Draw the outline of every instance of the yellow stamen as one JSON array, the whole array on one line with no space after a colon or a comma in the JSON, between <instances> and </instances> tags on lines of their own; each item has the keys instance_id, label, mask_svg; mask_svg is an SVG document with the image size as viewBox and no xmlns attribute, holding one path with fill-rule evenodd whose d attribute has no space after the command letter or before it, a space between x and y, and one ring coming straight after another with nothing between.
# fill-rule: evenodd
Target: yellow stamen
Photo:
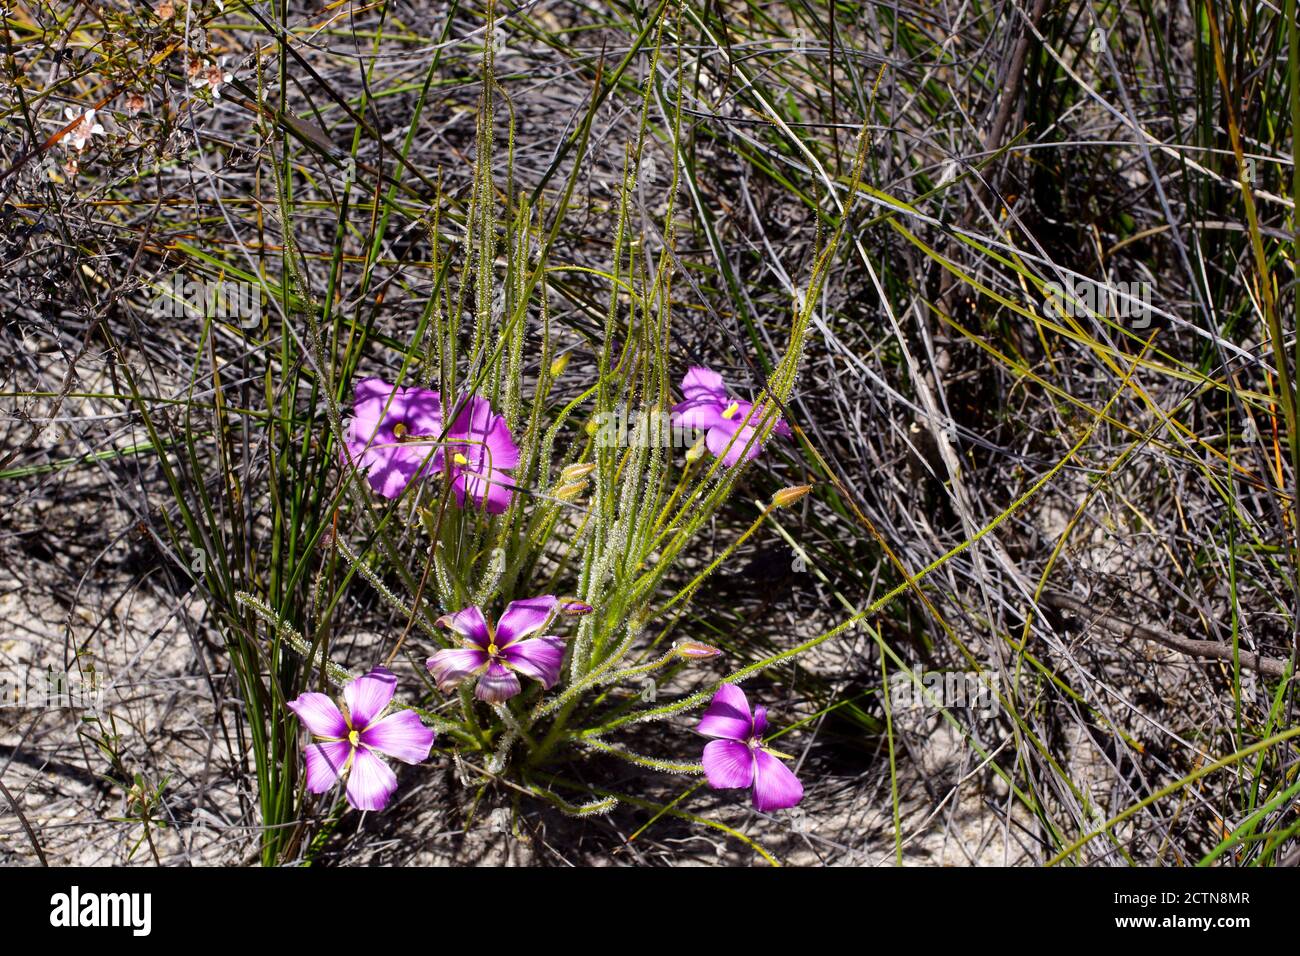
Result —
<instances>
[{"instance_id":1,"label":"yellow stamen","mask_svg":"<svg viewBox=\"0 0 1300 956\"><path fill-rule=\"evenodd\" d=\"M488 646L488 652L490 656L496 656L498 653L498 649L497 644L493 643Z\"/></svg>"},{"instance_id":2,"label":"yellow stamen","mask_svg":"<svg viewBox=\"0 0 1300 956\"><path fill-rule=\"evenodd\" d=\"M453 461L456 465L463 466L469 464L468 458L464 455L460 453L455 453L453 456Z\"/></svg>"},{"instance_id":3,"label":"yellow stamen","mask_svg":"<svg viewBox=\"0 0 1300 956\"><path fill-rule=\"evenodd\" d=\"M348 736L348 741L352 747L356 748L359 744L359 731L352 729Z\"/></svg>"},{"instance_id":4,"label":"yellow stamen","mask_svg":"<svg viewBox=\"0 0 1300 956\"><path fill-rule=\"evenodd\" d=\"M738 402L732 402L721 414L724 419L730 419L736 415L739 410L739 406Z\"/></svg>"},{"instance_id":5,"label":"yellow stamen","mask_svg":"<svg viewBox=\"0 0 1300 956\"><path fill-rule=\"evenodd\" d=\"M408 429L405 423L399 422L393 426L393 433L396 439L400 440L407 435Z\"/></svg>"}]
</instances>

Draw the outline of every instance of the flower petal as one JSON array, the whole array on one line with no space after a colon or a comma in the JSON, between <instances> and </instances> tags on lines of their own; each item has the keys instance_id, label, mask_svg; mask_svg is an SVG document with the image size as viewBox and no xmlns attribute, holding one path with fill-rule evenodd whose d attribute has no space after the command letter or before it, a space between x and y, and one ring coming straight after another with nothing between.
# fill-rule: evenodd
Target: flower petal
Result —
<instances>
[{"instance_id":1,"label":"flower petal","mask_svg":"<svg viewBox=\"0 0 1300 956\"><path fill-rule=\"evenodd\" d=\"M409 435L436 438L440 437L443 427L440 393L434 391L413 386L397 389L398 394L400 419L405 425Z\"/></svg>"},{"instance_id":2,"label":"flower petal","mask_svg":"<svg viewBox=\"0 0 1300 956\"><path fill-rule=\"evenodd\" d=\"M302 694L293 701L287 702L286 706L295 713L305 728L315 736L335 740L346 738L350 730L338 706L325 694L309 692Z\"/></svg>"},{"instance_id":3,"label":"flower petal","mask_svg":"<svg viewBox=\"0 0 1300 956\"><path fill-rule=\"evenodd\" d=\"M697 729L699 733L712 737L741 741L747 740L750 736L752 727L749 708L746 697L740 688L731 684L723 684L719 688L708 708L703 716Z\"/></svg>"},{"instance_id":4,"label":"flower petal","mask_svg":"<svg viewBox=\"0 0 1300 956\"><path fill-rule=\"evenodd\" d=\"M390 715L369 726L359 736L359 742L366 747L411 764L419 763L427 759L435 737L434 731L424 725L414 710L405 710Z\"/></svg>"},{"instance_id":5,"label":"flower petal","mask_svg":"<svg viewBox=\"0 0 1300 956\"><path fill-rule=\"evenodd\" d=\"M497 471L481 473L461 469L457 474L452 486L459 506L464 509L467 497L477 505L485 505L488 514L500 514L507 510L513 496L513 483L505 472Z\"/></svg>"},{"instance_id":6,"label":"flower petal","mask_svg":"<svg viewBox=\"0 0 1300 956\"><path fill-rule=\"evenodd\" d=\"M456 414L448 431L448 439L459 440L484 434L490 426L493 415L490 400L477 395L470 395L459 402L456 407Z\"/></svg>"},{"instance_id":7,"label":"flower petal","mask_svg":"<svg viewBox=\"0 0 1300 956\"><path fill-rule=\"evenodd\" d=\"M688 399L711 399L725 404L727 399L726 387L720 374L708 368L699 366L691 366L681 382L681 389L684 396Z\"/></svg>"},{"instance_id":8,"label":"flower petal","mask_svg":"<svg viewBox=\"0 0 1300 956\"><path fill-rule=\"evenodd\" d=\"M432 473L438 449L430 443L399 444L396 428L400 423L405 434L424 436L441 434L440 394L426 389L396 387L374 377L358 381L354 387L353 417L348 421L345 432L345 455L358 467L366 470L369 483L379 494L389 498L399 497L409 484L418 477Z\"/></svg>"},{"instance_id":9,"label":"flower petal","mask_svg":"<svg viewBox=\"0 0 1300 956\"><path fill-rule=\"evenodd\" d=\"M352 729L360 730L367 728L391 701L396 688L396 677L385 668L377 667L366 674L349 682L343 689L343 696L349 710Z\"/></svg>"},{"instance_id":10,"label":"flower petal","mask_svg":"<svg viewBox=\"0 0 1300 956\"><path fill-rule=\"evenodd\" d=\"M440 626L448 628L467 640L480 647L486 649L490 642L488 623L480 607L472 605L457 612L440 617L436 623Z\"/></svg>"},{"instance_id":11,"label":"flower petal","mask_svg":"<svg viewBox=\"0 0 1300 956\"><path fill-rule=\"evenodd\" d=\"M550 689L558 682L565 651L565 641L557 636L545 636L538 638L525 639L512 644L503 650L503 656L515 670L540 682L545 689Z\"/></svg>"},{"instance_id":12,"label":"flower petal","mask_svg":"<svg viewBox=\"0 0 1300 956\"><path fill-rule=\"evenodd\" d=\"M385 498L398 499L413 481L432 470L423 459L413 456L413 445L411 449L403 448L399 449L389 448L368 451L363 460L367 465L367 481L374 490ZM429 449L429 456L434 453Z\"/></svg>"},{"instance_id":13,"label":"flower petal","mask_svg":"<svg viewBox=\"0 0 1300 956\"><path fill-rule=\"evenodd\" d=\"M378 429L385 416L385 411L395 387L373 377L358 381L354 386L353 418L349 420L356 431L355 437L364 444Z\"/></svg>"},{"instance_id":14,"label":"flower petal","mask_svg":"<svg viewBox=\"0 0 1300 956\"><path fill-rule=\"evenodd\" d=\"M747 425L741 427L733 421L728 421L709 430L706 437L706 445L715 456L723 459L724 464L731 468L743 459L750 460L756 457L762 450L760 442L756 441L750 444L755 432L754 427Z\"/></svg>"},{"instance_id":15,"label":"flower petal","mask_svg":"<svg viewBox=\"0 0 1300 956\"><path fill-rule=\"evenodd\" d=\"M707 430L715 427L724 421L721 414L725 409L725 405L721 402L709 399L689 400L673 407L671 419L672 424L679 427Z\"/></svg>"},{"instance_id":16,"label":"flower petal","mask_svg":"<svg viewBox=\"0 0 1300 956\"><path fill-rule=\"evenodd\" d=\"M448 439L463 444L461 452L469 461L475 470L485 472L514 468L519 463L519 450L510 433L504 417L493 412L490 402L484 398L476 395L470 397L461 407L448 433Z\"/></svg>"},{"instance_id":17,"label":"flower petal","mask_svg":"<svg viewBox=\"0 0 1300 956\"><path fill-rule=\"evenodd\" d=\"M710 786L716 789L725 789L749 787L753 781L754 769L753 751L744 744L730 740L714 740L706 745L703 752L703 766Z\"/></svg>"},{"instance_id":18,"label":"flower petal","mask_svg":"<svg viewBox=\"0 0 1300 956\"><path fill-rule=\"evenodd\" d=\"M752 725L750 733L752 736L760 739L764 737L768 726L767 715L767 707L760 705L755 707Z\"/></svg>"},{"instance_id":19,"label":"flower petal","mask_svg":"<svg viewBox=\"0 0 1300 956\"><path fill-rule=\"evenodd\" d=\"M488 663L489 658L485 651L476 649L450 649L437 652L427 660L426 665L434 678L440 691L448 692Z\"/></svg>"},{"instance_id":20,"label":"flower petal","mask_svg":"<svg viewBox=\"0 0 1300 956\"><path fill-rule=\"evenodd\" d=\"M483 438L484 446L481 460L486 470L490 469L495 471L511 469L518 465L521 451L514 441L504 417L498 415L493 417L491 424Z\"/></svg>"},{"instance_id":21,"label":"flower petal","mask_svg":"<svg viewBox=\"0 0 1300 956\"><path fill-rule=\"evenodd\" d=\"M503 648L542 629L555 611L559 600L553 595L541 595L533 598L517 600L510 603L498 620L496 634L496 645Z\"/></svg>"},{"instance_id":22,"label":"flower petal","mask_svg":"<svg viewBox=\"0 0 1300 956\"><path fill-rule=\"evenodd\" d=\"M364 811L373 811L382 810L387 804L397 785L396 775L379 757L363 749L357 749L348 779L347 794L348 801L354 808Z\"/></svg>"},{"instance_id":23,"label":"flower petal","mask_svg":"<svg viewBox=\"0 0 1300 956\"><path fill-rule=\"evenodd\" d=\"M475 697L489 703L502 703L521 692L521 685L516 674L499 662L493 661L476 684Z\"/></svg>"},{"instance_id":24,"label":"flower petal","mask_svg":"<svg viewBox=\"0 0 1300 956\"><path fill-rule=\"evenodd\" d=\"M755 750L753 804L756 809L766 812L793 807L801 801L804 791L801 783L793 772L779 759L761 749Z\"/></svg>"},{"instance_id":25,"label":"flower petal","mask_svg":"<svg viewBox=\"0 0 1300 956\"><path fill-rule=\"evenodd\" d=\"M309 792L318 794L328 791L334 784L347 765L348 758L352 752L352 747L346 740L333 742L307 744L303 749L306 771L306 787Z\"/></svg>"}]
</instances>

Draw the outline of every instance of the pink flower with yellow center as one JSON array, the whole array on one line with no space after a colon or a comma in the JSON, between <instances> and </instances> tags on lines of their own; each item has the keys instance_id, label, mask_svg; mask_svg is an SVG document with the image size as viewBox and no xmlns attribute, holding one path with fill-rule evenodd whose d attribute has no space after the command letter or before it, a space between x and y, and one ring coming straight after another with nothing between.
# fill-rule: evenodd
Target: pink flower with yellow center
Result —
<instances>
[{"instance_id":1,"label":"pink flower with yellow center","mask_svg":"<svg viewBox=\"0 0 1300 956\"><path fill-rule=\"evenodd\" d=\"M353 416L346 424L344 457L366 472L369 484L379 494L388 498L398 498L410 483L435 471L440 450L435 446L443 428L440 393L428 389L392 385L372 376L356 383Z\"/></svg>"},{"instance_id":2,"label":"pink flower with yellow center","mask_svg":"<svg viewBox=\"0 0 1300 956\"><path fill-rule=\"evenodd\" d=\"M451 475L451 486L460 507L465 507L467 499L493 514L505 512L512 500L514 485L508 472L520 463L520 451L511 434L504 417L494 412L488 400L478 396L470 396L462 404L447 432L445 448L439 450L434 467Z\"/></svg>"},{"instance_id":3,"label":"pink flower with yellow center","mask_svg":"<svg viewBox=\"0 0 1300 956\"><path fill-rule=\"evenodd\" d=\"M763 738L767 730L766 708L758 706L751 717L747 700L741 688L725 683L718 690L698 726L698 733L716 738L704 747L703 765L709 785L716 789L753 788L752 798L755 809L766 812L796 806L803 797L803 786L794 773L781 763L781 755L766 745Z\"/></svg>"},{"instance_id":4,"label":"pink flower with yellow center","mask_svg":"<svg viewBox=\"0 0 1300 956\"><path fill-rule=\"evenodd\" d=\"M316 794L327 792L342 776L348 776L346 793L349 804L360 811L383 810L397 786L396 776L379 755L385 755L413 765L427 759L436 734L424 725L414 710L402 710L380 717L394 696L396 677L382 666L346 684L342 690L346 711L324 693L306 692L286 705L319 741L304 746L307 790Z\"/></svg>"},{"instance_id":5,"label":"pink flower with yellow center","mask_svg":"<svg viewBox=\"0 0 1300 956\"><path fill-rule=\"evenodd\" d=\"M475 697L490 703L502 703L521 692L520 674L530 677L549 689L558 682L565 651L564 639L556 636L529 637L547 626L558 609L571 614L588 613L591 607L573 602L562 602L552 594L511 602L494 627L478 606L472 606L438 619L438 624L451 630L460 637L463 647L439 651L428 659L427 666L442 692L450 691L467 679L476 678Z\"/></svg>"},{"instance_id":6,"label":"pink flower with yellow center","mask_svg":"<svg viewBox=\"0 0 1300 956\"><path fill-rule=\"evenodd\" d=\"M704 367L692 366L680 384L686 400L673 407L673 424L706 431L706 444L710 452L721 459L729 467L758 456L762 446L755 436L765 415L765 406L731 397L720 374ZM776 418L772 431L787 438L792 435L790 428L782 419Z\"/></svg>"}]
</instances>

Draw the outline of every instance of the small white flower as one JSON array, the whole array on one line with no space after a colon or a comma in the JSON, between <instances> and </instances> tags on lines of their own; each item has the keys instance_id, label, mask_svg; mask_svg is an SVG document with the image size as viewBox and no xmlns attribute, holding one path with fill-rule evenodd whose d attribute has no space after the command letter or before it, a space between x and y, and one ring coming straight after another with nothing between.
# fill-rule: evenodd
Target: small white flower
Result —
<instances>
[{"instance_id":1,"label":"small white flower","mask_svg":"<svg viewBox=\"0 0 1300 956\"><path fill-rule=\"evenodd\" d=\"M205 86L209 88L214 98L221 99L220 89L223 84L227 84L233 81L233 74L225 70L226 57L222 57L219 63L200 68L197 64L192 64L189 71L191 85L197 88Z\"/></svg>"},{"instance_id":2,"label":"small white flower","mask_svg":"<svg viewBox=\"0 0 1300 956\"><path fill-rule=\"evenodd\" d=\"M77 111L68 106L65 110L65 118L70 121L78 120L67 133L64 141L67 148L78 151L84 150L90 143L94 135L103 135L105 131L102 125L95 121L96 110L90 109L79 115Z\"/></svg>"}]
</instances>

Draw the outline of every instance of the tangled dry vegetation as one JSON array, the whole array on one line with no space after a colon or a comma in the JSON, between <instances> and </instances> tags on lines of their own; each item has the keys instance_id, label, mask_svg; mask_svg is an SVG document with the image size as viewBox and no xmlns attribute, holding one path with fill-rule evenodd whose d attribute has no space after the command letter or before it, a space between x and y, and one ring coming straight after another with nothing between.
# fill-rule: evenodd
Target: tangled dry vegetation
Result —
<instances>
[{"instance_id":1,"label":"tangled dry vegetation","mask_svg":"<svg viewBox=\"0 0 1300 956\"><path fill-rule=\"evenodd\" d=\"M797 391L787 410L800 435L759 461L713 529L700 561L744 530L775 489L810 482L814 493L771 517L697 593L676 629L751 659L841 629L811 652L755 678L799 728L789 738L809 794L797 814L761 815L727 794L611 760L588 764L583 783L621 791L633 778L647 802L578 820L474 782L474 769L446 760L406 772L395 808L338 826L315 858L330 862L754 863L752 841L796 864L1295 863L1297 843L1294 653L1300 581L1297 557L1292 116L1296 59L1283 12L1174 4L629 2L498 4L495 35L480 4L398 0L372 5L15 2L0 63L0 314L0 675L53 670L103 678L103 709L0 708L0 861L245 863L259 860L262 825L241 689L223 645L224 619L196 575L163 462L192 434L210 471L183 474L185 488L205 487L254 548L267 540L268 441L214 407L275 415L270 376L311 376L277 302L253 326L157 312L156 293L179 274L277 276L292 238L319 301L331 296L339 335L370 335L375 369L397 366L438 280L435 235L455 236L472 192L483 43L494 42L499 90L497 191L553 209L575 183L553 251L547 308L572 361L559 389L576 398L600 337L623 163L645 132L630 228L650 254L672 260L675 365L707 362L750 390L761 387L829 235L843 229L814 311ZM353 665L401 622L358 581L338 609L336 653ZM941 709L912 688L911 675L985 675ZM67 107L99 109L86 149L71 147ZM292 237L277 211L276 169L294 169ZM662 224L675 181L677 236L666 246ZM689 790L689 819L662 811Z\"/></svg>"}]
</instances>

